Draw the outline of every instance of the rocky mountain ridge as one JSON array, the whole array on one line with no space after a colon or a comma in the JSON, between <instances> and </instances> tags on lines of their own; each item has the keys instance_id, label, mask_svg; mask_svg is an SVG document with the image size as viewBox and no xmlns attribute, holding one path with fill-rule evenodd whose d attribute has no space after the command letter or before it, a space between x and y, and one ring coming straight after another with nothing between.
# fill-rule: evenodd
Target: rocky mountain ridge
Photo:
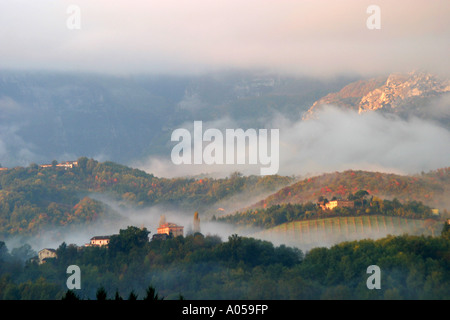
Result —
<instances>
[{"instance_id":1,"label":"rocky mountain ridge","mask_svg":"<svg viewBox=\"0 0 450 320\"><path fill-rule=\"evenodd\" d=\"M405 111L415 111L426 108L430 101L443 95L450 93L450 81L424 71L414 71L407 73L394 73L387 76L383 76L355 82L349 84L337 92L331 93L316 101L303 116L303 120L314 118L317 111L324 105L333 105L342 108L355 110L360 114L365 112L378 110L381 109L386 112L390 112L399 113Z\"/></svg>"}]
</instances>

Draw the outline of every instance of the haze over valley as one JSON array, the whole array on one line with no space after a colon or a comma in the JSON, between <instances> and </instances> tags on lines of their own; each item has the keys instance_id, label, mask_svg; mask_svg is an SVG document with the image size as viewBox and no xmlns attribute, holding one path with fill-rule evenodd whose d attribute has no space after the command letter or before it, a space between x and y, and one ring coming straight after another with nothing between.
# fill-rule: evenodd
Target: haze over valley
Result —
<instances>
[{"instance_id":1,"label":"haze over valley","mask_svg":"<svg viewBox=\"0 0 450 320\"><path fill-rule=\"evenodd\" d=\"M132 6L122 0L109 3L86 1L49 1L0 2L0 299L45 299L76 298L64 279L67 265L80 266L83 272L82 298L129 295L129 299L156 293L151 284L171 299L263 299L449 299L450 278L448 261L450 224L450 40L450 2L446 0L426 1L344 1L235 1L134 1ZM383 269L383 290L371 290L365 281L368 265Z\"/></svg>"}]
</instances>

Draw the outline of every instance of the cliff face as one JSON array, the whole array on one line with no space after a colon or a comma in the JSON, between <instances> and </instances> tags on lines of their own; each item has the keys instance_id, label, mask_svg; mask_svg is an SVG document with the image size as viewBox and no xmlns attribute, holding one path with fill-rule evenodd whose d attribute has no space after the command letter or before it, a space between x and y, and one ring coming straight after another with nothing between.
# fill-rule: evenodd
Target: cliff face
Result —
<instances>
[{"instance_id":1,"label":"cliff face","mask_svg":"<svg viewBox=\"0 0 450 320\"><path fill-rule=\"evenodd\" d=\"M409 103L413 103L416 98L420 99L434 97L446 92L450 92L450 84L448 80L443 80L431 74L423 72L413 72L406 74L391 74L384 85L370 92L361 98L358 107L358 113L374 110L382 108L390 108L395 109L404 106Z\"/></svg>"},{"instance_id":2,"label":"cliff face","mask_svg":"<svg viewBox=\"0 0 450 320\"><path fill-rule=\"evenodd\" d=\"M358 105L362 97L368 94L383 85L386 81L386 77L375 78L366 80L362 80L351 83L347 85L338 92L330 93L322 98L316 101L303 116L303 119L308 119L313 118L316 111L319 110L322 105L333 105L348 109L358 110Z\"/></svg>"},{"instance_id":3,"label":"cliff face","mask_svg":"<svg viewBox=\"0 0 450 320\"><path fill-rule=\"evenodd\" d=\"M356 110L360 113L382 109L385 111L398 112L403 111L407 108L411 108L420 106L425 107L426 101L431 98L438 97L443 94L450 93L450 83L448 79L441 79L434 75L424 72L414 71L406 74L392 74L386 77L381 77L355 82L348 85L338 92L329 94L315 102L305 114L303 119L308 119L313 118L315 113L322 105L331 104L343 108Z\"/></svg>"}]
</instances>

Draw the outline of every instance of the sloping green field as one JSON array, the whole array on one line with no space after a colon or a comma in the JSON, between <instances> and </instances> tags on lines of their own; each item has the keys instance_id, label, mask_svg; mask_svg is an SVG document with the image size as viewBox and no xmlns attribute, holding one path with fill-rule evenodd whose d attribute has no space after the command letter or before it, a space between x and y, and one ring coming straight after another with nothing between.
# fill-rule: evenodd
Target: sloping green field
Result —
<instances>
[{"instance_id":1,"label":"sloping green field","mask_svg":"<svg viewBox=\"0 0 450 320\"><path fill-rule=\"evenodd\" d=\"M417 235L419 234L432 235L433 229L427 224L427 220L411 219L379 215L367 216L335 217L321 219L296 221L282 224L253 234L254 237L272 241L278 244L284 244L298 247L302 249L307 249L319 246L329 246L340 242L364 239L376 239L390 235L399 235L404 233Z\"/></svg>"}]
</instances>

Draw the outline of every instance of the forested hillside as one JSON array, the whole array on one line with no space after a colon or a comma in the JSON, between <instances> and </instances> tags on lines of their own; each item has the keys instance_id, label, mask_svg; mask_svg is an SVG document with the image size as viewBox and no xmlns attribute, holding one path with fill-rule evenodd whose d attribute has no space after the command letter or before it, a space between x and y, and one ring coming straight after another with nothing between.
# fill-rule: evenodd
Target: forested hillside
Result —
<instances>
[{"instance_id":1,"label":"forested hillside","mask_svg":"<svg viewBox=\"0 0 450 320\"><path fill-rule=\"evenodd\" d=\"M272 195L254 205L253 208L264 208L279 204L287 203L296 204L305 203L310 201L314 202L321 196L331 199L334 197L343 198L360 190L365 190L371 195L386 199L392 199L396 198L401 201L419 201L434 208L447 209L450 205L450 199L447 197L450 192L450 168L448 167L426 173L410 176L377 172L361 171L350 170L341 172L328 173L302 180L284 188Z\"/></svg>"},{"instance_id":2,"label":"forested hillside","mask_svg":"<svg viewBox=\"0 0 450 320\"><path fill-rule=\"evenodd\" d=\"M251 235L260 239L267 239L274 243L290 245L306 250L312 248L322 246L330 246L337 243L361 239L378 239L390 235L408 234L413 235L435 235L439 233L443 222L450 217L447 210L440 212L416 201L401 202L395 198L391 200L383 199L373 196L369 198L368 191L360 190L348 197L354 207L336 207L332 209L323 208L323 203L328 203L328 199L320 196L320 202L316 203L309 202L302 204L294 204L290 203L263 208L251 209L220 217L218 221L232 224L241 229L256 227L261 229Z\"/></svg>"},{"instance_id":3,"label":"forested hillside","mask_svg":"<svg viewBox=\"0 0 450 320\"><path fill-rule=\"evenodd\" d=\"M376 240L347 241L332 246L311 248L304 252L299 249L262 240L234 235L224 241L219 236L197 233L165 240L148 240L148 229L131 226L112 236L109 247L80 247L62 242L56 250L57 257L41 264L29 259L36 255L28 243L9 250L4 242L0 240L0 299L60 299L66 294L67 266L75 264L82 270L82 290L75 293L82 299L95 299L100 287L103 298L121 297L127 299L136 294L138 298L144 297L146 288L153 286L162 298L177 299L181 296L190 299L449 299L449 225L440 220L434 220L432 208L418 201L401 201L397 199L383 199L373 195L373 189L353 191L346 197L354 199L356 207L322 210L315 202L333 194L327 190L312 202L301 203L284 203L262 208L243 210L236 214L216 218L240 226L253 226L267 228L287 226L282 232L297 232L300 223L322 219L339 219L342 228L356 227L356 223L361 223L363 228L375 228L384 220L379 216L396 218L395 223L402 224L404 219L432 220L436 222L434 226L418 225L425 228L433 227L432 236L390 236ZM293 182L293 178L273 176L265 177L245 177L236 173L225 179L195 178L162 179L138 170L110 162L98 162L92 159L80 158L77 167L67 170L56 167L43 168L34 164L26 168L18 167L0 172L1 218L2 236L25 234L38 234L50 226L63 226L86 225L103 218L113 219L115 211L90 195L101 194L126 204L142 208L158 204L190 208L209 208L218 201L242 194L275 191ZM390 188L400 194L414 194L415 186L408 186L407 182L415 181L420 190L440 191L448 180L448 170L440 170L415 177L402 177L403 189ZM349 171L333 177L361 176L361 185L368 181L380 181L380 189L393 175ZM377 264L382 270L382 290L367 290L367 266ZM290 186L291 191L309 181L305 180ZM341 220L353 216L360 216L362 221L350 220ZM324 179L326 175L312 179Z\"/></svg>"},{"instance_id":4,"label":"forested hillside","mask_svg":"<svg viewBox=\"0 0 450 320\"><path fill-rule=\"evenodd\" d=\"M355 206L351 208L347 207L337 207L331 210L323 210L317 203L309 202L302 204L295 204L287 203L280 205L276 205L266 208L251 209L224 216L217 220L230 223L237 225L250 225L265 228L270 228L288 222L303 220L311 220L335 217L346 217L368 215L380 215L416 219L438 218L438 215L434 215L431 208L420 202L414 201L410 201L403 203L397 199L389 200L376 197L372 197L369 199L354 199ZM448 215L445 209L441 214Z\"/></svg>"},{"instance_id":5,"label":"forested hillside","mask_svg":"<svg viewBox=\"0 0 450 320\"><path fill-rule=\"evenodd\" d=\"M99 162L93 159L79 158L77 167L69 169L54 167L43 168L35 164L25 167L18 167L0 172L0 236L23 234L35 235L52 226L70 226L86 224L97 221L102 218L112 219L118 215L107 205L93 196L100 194L125 205L142 208L157 205L188 210L207 210L218 201L251 191L253 195L275 191L291 182L293 178L277 176L256 177L252 176L245 177L236 173L225 179L211 179L177 178L171 179L159 178L140 170L109 162Z\"/></svg>"},{"instance_id":6,"label":"forested hillside","mask_svg":"<svg viewBox=\"0 0 450 320\"><path fill-rule=\"evenodd\" d=\"M433 208L440 208L441 212L447 208L447 195L450 189L450 169L446 168L415 176L408 176L360 171L347 171L340 173L326 174L296 182L293 177L271 176L245 176L235 173L224 179L202 178L177 178L169 179L156 177L143 171L111 162L101 162L83 157L78 159L79 166L69 169L54 167L42 168L36 164L0 171L0 234L4 236L22 234L35 235L52 226L62 226L69 227L98 221L106 217L113 220L118 214L95 195L102 195L124 205L140 208L162 205L168 208L199 211L210 217L214 214L218 217L238 211L243 213L247 210L238 207L231 211L218 206L228 201L236 207L241 200L244 207L246 202L271 193L273 194L249 209L254 210L259 209L258 216L253 213L247 215L254 221L241 214L235 215L233 223L244 224L250 223L259 226L272 226L295 219L302 219L315 216L320 217L321 212L308 207L308 202L315 202L319 197L336 198L344 198L360 189L365 189L374 200L383 199L382 203L378 202L364 209L370 213L392 214L393 206L399 211L402 207L397 202L408 203L401 214L416 215L418 210L413 208L422 203ZM286 211L280 216L278 208L272 206L285 205L289 203L298 205L293 212Z\"/></svg>"}]
</instances>

